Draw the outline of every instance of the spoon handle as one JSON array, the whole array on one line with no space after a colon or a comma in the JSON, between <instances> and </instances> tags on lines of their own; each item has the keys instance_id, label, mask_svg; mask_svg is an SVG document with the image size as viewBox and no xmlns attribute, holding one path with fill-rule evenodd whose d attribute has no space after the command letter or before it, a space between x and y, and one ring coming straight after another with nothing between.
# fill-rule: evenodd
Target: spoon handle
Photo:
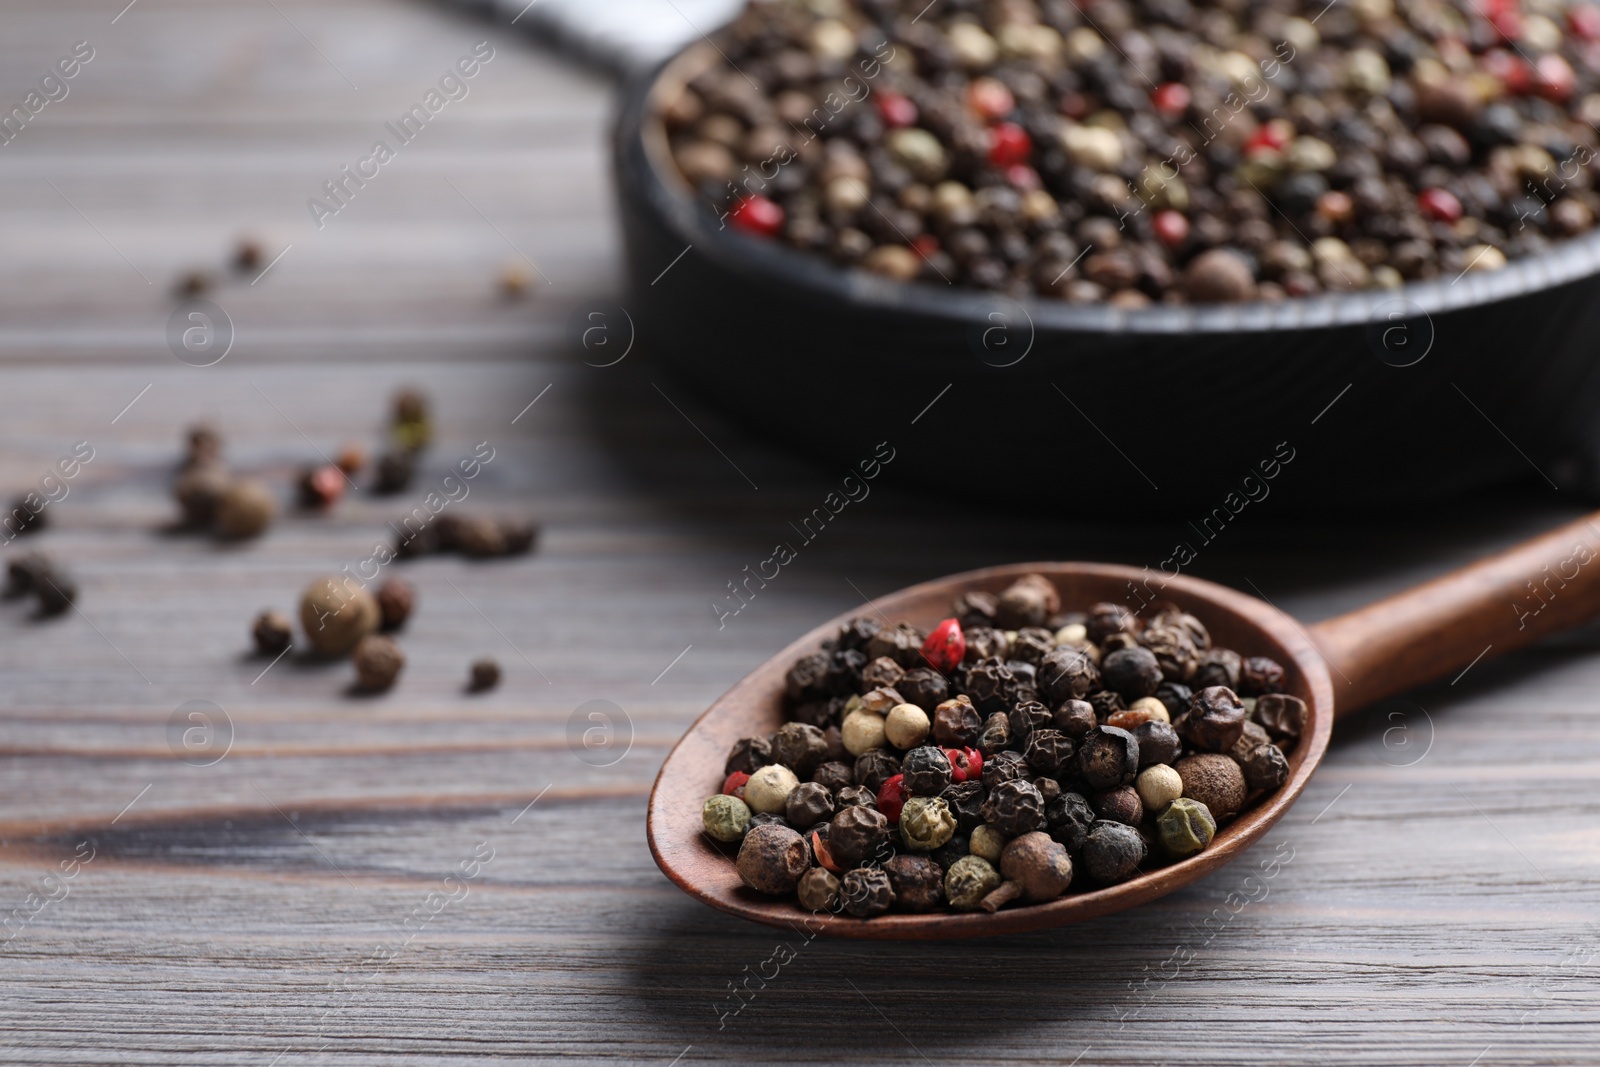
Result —
<instances>
[{"instance_id":1,"label":"spoon handle","mask_svg":"<svg viewBox=\"0 0 1600 1067\"><path fill-rule=\"evenodd\" d=\"M1500 655L1600 616L1600 511L1531 540L1373 604L1310 627L1311 638L1332 669L1336 718L1440 678L1451 677L1484 658Z\"/></svg>"}]
</instances>

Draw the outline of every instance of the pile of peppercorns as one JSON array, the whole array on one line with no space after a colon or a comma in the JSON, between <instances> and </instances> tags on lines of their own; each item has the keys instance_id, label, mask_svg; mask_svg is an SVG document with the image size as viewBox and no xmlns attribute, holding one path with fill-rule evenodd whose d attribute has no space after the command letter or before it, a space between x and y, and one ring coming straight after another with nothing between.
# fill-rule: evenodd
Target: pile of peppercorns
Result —
<instances>
[{"instance_id":1,"label":"pile of peppercorns","mask_svg":"<svg viewBox=\"0 0 1600 1067\"><path fill-rule=\"evenodd\" d=\"M890 277L1133 307L1157 302L1224 302L1371 288L1498 267L1592 228L1600 203L1588 164L1600 150L1600 5L1546 0L1217 0L946 0L929 8L923 0L756 0L715 41L724 58L660 101L676 165L719 214L739 229Z\"/></svg>"},{"instance_id":2,"label":"pile of peppercorns","mask_svg":"<svg viewBox=\"0 0 1600 1067\"><path fill-rule=\"evenodd\" d=\"M1118 884L1145 869L1196 854L1210 845L1217 828L1287 781L1289 753L1306 725L1306 703L1282 691L1286 675L1280 663L1214 646L1202 621L1174 606L1152 605L1146 620L1113 603L1096 604L1085 613L1062 613L1058 590L1047 578L1032 573L997 595L972 591L957 598L952 615L927 634L906 623L888 627L867 616L850 621L818 651L798 659L785 676L791 719L769 737L741 738L728 755L722 789L703 804L704 831L717 841L738 845L736 864L743 882L764 894L797 895L802 908L868 918L891 910L995 910L1013 902L1044 903L1070 890Z\"/></svg>"}]
</instances>

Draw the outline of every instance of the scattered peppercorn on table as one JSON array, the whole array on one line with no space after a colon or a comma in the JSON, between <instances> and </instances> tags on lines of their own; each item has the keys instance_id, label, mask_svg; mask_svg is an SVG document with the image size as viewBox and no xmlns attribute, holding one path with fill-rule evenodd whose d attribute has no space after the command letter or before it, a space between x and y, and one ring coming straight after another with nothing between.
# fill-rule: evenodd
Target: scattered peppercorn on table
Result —
<instances>
[{"instance_id":1,"label":"scattered peppercorn on table","mask_svg":"<svg viewBox=\"0 0 1600 1067\"><path fill-rule=\"evenodd\" d=\"M0 1064L272 1065L548 1063L1317 1065L1591 1063L1600 1038L1594 995L1600 872L1591 786L1600 767L1600 666L1592 634L1472 667L1459 678L1339 724L1335 742L1296 808L1238 862L1160 901L1068 928L981 942L851 944L806 935L737 921L693 901L660 874L644 841L645 797L666 753L707 705L800 633L915 581L1004 561L1073 558L1160 565L1184 524L1118 525L1113 501L1084 501L1083 521L1040 520L979 505L961 483L936 499L903 495L884 478L803 546L789 528L819 507L843 473L807 466L735 429L651 364L646 322L628 358L608 369L574 360L564 330L621 276L605 176L610 84L464 13L396 0L148 1L114 3L14 0L0 12L7 114L78 40L96 56L0 153L0 491L11 500L87 441L93 456L44 510L48 522L0 552L47 551L76 579L73 603L44 618L24 600L0 600ZM438 432L413 484L430 488L486 438L497 450L465 504L542 519L538 553L493 564L440 555L391 565L415 590L402 675L381 695L346 696L350 669L256 655L250 621L272 608L264 638L298 640L297 597L316 577L358 570L401 513L361 492L317 516L294 505L297 474L376 430L388 397L409 383L433 397ZM1537 493L1492 497L1428 516L1339 516L1293 525L1255 504L1183 568L1267 598L1300 619L1327 618L1577 514L1540 483ZM278 517L254 542L165 536L180 431L203 418L219 423L233 464L278 492ZM488 38L495 61L321 231L304 202L477 41ZM172 279L201 266L228 278L208 295L238 326L235 350L212 368L178 362L163 337ZM882 433L903 453L978 447L1007 462L1003 426L975 445L960 418L960 385L912 425L938 380L883 399ZM1363 383L1307 432L1305 447L1337 451L1344 435L1365 432ZM539 263L526 300L502 298L503 234ZM942 717L922 675L894 686L939 729L971 728L963 710ZM1137 414L1085 411L1137 459ZM910 863L894 892L931 904L947 885ZM227 264L237 232L259 234L259 281ZM1045 890L1062 874L1041 842L1021 886ZM746 576L789 540L800 550L764 588ZM466 665L488 655L498 686L467 694ZM730 581L748 602L720 628L711 601L732 605ZM811 779L838 797L856 786L817 770ZM1093 457L1062 452L1065 476Z\"/></svg>"}]
</instances>

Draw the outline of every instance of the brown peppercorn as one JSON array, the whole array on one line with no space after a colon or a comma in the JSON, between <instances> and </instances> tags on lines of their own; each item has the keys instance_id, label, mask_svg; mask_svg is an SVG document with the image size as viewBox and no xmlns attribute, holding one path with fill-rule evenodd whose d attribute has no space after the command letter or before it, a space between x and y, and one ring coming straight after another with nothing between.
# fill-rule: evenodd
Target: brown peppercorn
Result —
<instances>
[{"instance_id":1,"label":"brown peppercorn","mask_svg":"<svg viewBox=\"0 0 1600 1067\"><path fill-rule=\"evenodd\" d=\"M1181 758L1175 766L1184 784L1183 795L1205 805L1219 824L1234 816L1241 810L1246 799L1247 787L1241 768L1231 757L1218 753L1202 753Z\"/></svg>"},{"instance_id":2,"label":"brown peppercorn","mask_svg":"<svg viewBox=\"0 0 1600 1067\"><path fill-rule=\"evenodd\" d=\"M1076 763L1078 773L1091 788L1097 791L1104 791L1132 784L1138 772L1139 746L1132 733L1114 727L1098 726L1087 734L1078 744Z\"/></svg>"},{"instance_id":3,"label":"brown peppercorn","mask_svg":"<svg viewBox=\"0 0 1600 1067\"><path fill-rule=\"evenodd\" d=\"M1185 629L1171 622L1172 616L1163 616L1154 621L1139 635L1139 643L1154 655L1164 680L1185 681L1193 676L1199 665L1200 651L1190 633ZM1158 685L1156 692L1161 692Z\"/></svg>"},{"instance_id":4,"label":"brown peppercorn","mask_svg":"<svg viewBox=\"0 0 1600 1067\"><path fill-rule=\"evenodd\" d=\"M889 657L880 657L873 660L862 670L862 684L868 688L886 687L891 688L897 687L907 672L899 664Z\"/></svg>"},{"instance_id":5,"label":"brown peppercorn","mask_svg":"<svg viewBox=\"0 0 1600 1067\"><path fill-rule=\"evenodd\" d=\"M1087 695L1087 701L1094 710L1098 720L1102 723L1116 713L1125 710L1126 706L1120 694L1110 690L1098 690Z\"/></svg>"},{"instance_id":6,"label":"brown peppercorn","mask_svg":"<svg viewBox=\"0 0 1600 1067\"><path fill-rule=\"evenodd\" d=\"M352 649L361 638L376 631L381 619L381 612L374 597L352 579L333 576L319 579L311 583L303 595L300 610L300 622L312 647L320 654L330 656L342 655Z\"/></svg>"},{"instance_id":7,"label":"brown peppercorn","mask_svg":"<svg viewBox=\"0 0 1600 1067\"><path fill-rule=\"evenodd\" d=\"M469 677L469 690L473 692L482 692L495 688L501 680L501 669L498 663L491 658L481 658L471 663Z\"/></svg>"},{"instance_id":8,"label":"brown peppercorn","mask_svg":"<svg viewBox=\"0 0 1600 1067\"><path fill-rule=\"evenodd\" d=\"M376 597L382 618L382 628L386 630L397 630L403 627L414 608L415 594L413 587L403 580L391 578L381 584L376 593Z\"/></svg>"},{"instance_id":9,"label":"brown peppercorn","mask_svg":"<svg viewBox=\"0 0 1600 1067\"><path fill-rule=\"evenodd\" d=\"M1035 831L1020 835L1006 845L1001 854L999 866L1004 879L1018 883L1026 900L1037 903L1052 900L1064 893L1072 882L1073 866L1067 849L1045 833Z\"/></svg>"},{"instance_id":10,"label":"brown peppercorn","mask_svg":"<svg viewBox=\"0 0 1600 1067\"><path fill-rule=\"evenodd\" d=\"M1073 741L1063 733L1054 729L1040 729L1034 731L1028 738L1024 754L1028 765L1035 773L1053 778L1067 770L1075 751Z\"/></svg>"},{"instance_id":11,"label":"brown peppercorn","mask_svg":"<svg viewBox=\"0 0 1600 1067\"><path fill-rule=\"evenodd\" d=\"M983 725L982 720L966 695L962 694L937 704L933 720L932 730L935 741L941 746L961 748L973 746Z\"/></svg>"},{"instance_id":12,"label":"brown peppercorn","mask_svg":"<svg viewBox=\"0 0 1600 1067\"><path fill-rule=\"evenodd\" d=\"M845 911L858 918L870 918L887 912L894 905L895 895L888 873L878 867L864 867L847 871L841 882L841 895Z\"/></svg>"},{"instance_id":13,"label":"brown peppercorn","mask_svg":"<svg viewBox=\"0 0 1600 1067\"><path fill-rule=\"evenodd\" d=\"M842 762L830 760L818 766L812 775L812 780L832 792L836 792L855 783L851 767Z\"/></svg>"},{"instance_id":14,"label":"brown peppercorn","mask_svg":"<svg viewBox=\"0 0 1600 1067\"><path fill-rule=\"evenodd\" d=\"M889 826L888 818L874 808L859 805L845 806L829 822L828 847L837 862L847 868L853 868L875 859L888 840Z\"/></svg>"},{"instance_id":15,"label":"brown peppercorn","mask_svg":"<svg viewBox=\"0 0 1600 1067\"><path fill-rule=\"evenodd\" d=\"M1143 837L1135 828L1117 822L1097 821L1086 835L1082 851L1083 865L1090 878L1097 882L1108 885L1123 881L1134 874L1147 855L1147 846Z\"/></svg>"},{"instance_id":16,"label":"brown peppercorn","mask_svg":"<svg viewBox=\"0 0 1600 1067\"><path fill-rule=\"evenodd\" d=\"M1249 264L1238 252L1219 248L1204 252L1195 258L1184 271L1183 284L1185 295L1195 303L1225 303L1249 300L1255 293L1255 276Z\"/></svg>"},{"instance_id":17,"label":"brown peppercorn","mask_svg":"<svg viewBox=\"0 0 1600 1067\"><path fill-rule=\"evenodd\" d=\"M906 702L921 708L935 708L949 696L949 684L943 675L929 667L919 667L906 672L898 686L898 690L905 698Z\"/></svg>"},{"instance_id":18,"label":"brown peppercorn","mask_svg":"<svg viewBox=\"0 0 1600 1067\"><path fill-rule=\"evenodd\" d=\"M866 788L875 794L885 781L897 774L901 773L901 761L884 748L870 750L857 757L853 769L854 779L857 784Z\"/></svg>"},{"instance_id":19,"label":"brown peppercorn","mask_svg":"<svg viewBox=\"0 0 1600 1067\"><path fill-rule=\"evenodd\" d=\"M1060 610L1060 595L1053 582L1040 574L1027 574L1002 591L998 598L996 618L997 625L1003 629L1017 629L1042 626L1049 618Z\"/></svg>"},{"instance_id":20,"label":"brown peppercorn","mask_svg":"<svg viewBox=\"0 0 1600 1067\"><path fill-rule=\"evenodd\" d=\"M761 767L773 763L771 742L766 738L760 737L746 737L736 741L730 750L724 766L724 776L738 772L752 774Z\"/></svg>"},{"instance_id":21,"label":"brown peppercorn","mask_svg":"<svg viewBox=\"0 0 1600 1067\"><path fill-rule=\"evenodd\" d=\"M179 506L181 524L191 529L209 528L215 520L219 503L232 481L226 468L218 461L200 461L188 466L173 484L173 495Z\"/></svg>"},{"instance_id":22,"label":"brown peppercorn","mask_svg":"<svg viewBox=\"0 0 1600 1067\"><path fill-rule=\"evenodd\" d=\"M846 807L859 806L876 809L876 794L866 786L853 785L844 787L835 791L836 804L839 811L843 811Z\"/></svg>"},{"instance_id":23,"label":"brown peppercorn","mask_svg":"<svg viewBox=\"0 0 1600 1067\"><path fill-rule=\"evenodd\" d=\"M785 803L785 818L791 826L799 830L805 830L820 822L830 820L836 812L833 796L828 789L814 782L803 782L790 792Z\"/></svg>"},{"instance_id":24,"label":"brown peppercorn","mask_svg":"<svg viewBox=\"0 0 1600 1067\"><path fill-rule=\"evenodd\" d=\"M977 626L965 632L967 647L963 659L965 663L975 663L981 660L993 658L1004 659L1008 641L1004 632L989 627Z\"/></svg>"},{"instance_id":25,"label":"brown peppercorn","mask_svg":"<svg viewBox=\"0 0 1600 1067\"><path fill-rule=\"evenodd\" d=\"M771 753L774 761L793 770L799 778L807 778L825 760L827 753L827 744L822 731L816 727L796 722L789 722L780 727L771 737Z\"/></svg>"},{"instance_id":26,"label":"brown peppercorn","mask_svg":"<svg viewBox=\"0 0 1600 1067\"><path fill-rule=\"evenodd\" d=\"M253 625L252 636L259 654L275 657L285 651L292 644L292 625L288 617L280 612L270 610L259 613Z\"/></svg>"},{"instance_id":27,"label":"brown peppercorn","mask_svg":"<svg viewBox=\"0 0 1600 1067\"><path fill-rule=\"evenodd\" d=\"M1275 740L1285 740L1292 741L1299 738L1305 727L1307 716L1307 706L1300 698L1284 694L1265 694L1257 699L1253 714L1255 720L1261 724Z\"/></svg>"},{"instance_id":28,"label":"brown peppercorn","mask_svg":"<svg viewBox=\"0 0 1600 1067\"><path fill-rule=\"evenodd\" d=\"M1007 836L1015 836L1041 828L1044 824L1044 804L1042 796L1032 782L1024 778L1001 783L991 790L982 808L985 823Z\"/></svg>"},{"instance_id":29,"label":"brown peppercorn","mask_svg":"<svg viewBox=\"0 0 1600 1067\"><path fill-rule=\"evenodd\" d=\"M1265 729L1257 723L1247 719L1243 725L1243 729L1239 739L1229 750L1228 754L1242 764L1245 757L1258 746L1270 743L1270 736Z\"/></svg>"},{"instance_id":30,"label":"brown peppercorn","mask_svg":"<svg viewBox=\"0 0 1600 1067\"><path fill-rule=\"evenodd\" d=\"M1253 696L1281 692L1284 682L1284 668L1274 660L1266 657L1253 657L1242 660L1239 691L1242 695Z\"/></svg>"},{"instance_id":31,"label":"brown peppercorn","mask_svg":"<svg viewBox=\"0 0 1600 1067\"><path fill-rule=\"evenodd\" d=\"M1060 704L1053 714L1053 726L1074 741L1080 739L1098 724L1093 706L1086 701L1078 699L1071 699Z\"/></svg>"},{"instance_id":32,"label":"brown peppercorn","mask_svg":"<svg viewBox=\"0 0 1600 1067\"><path fill-rule=\"evenodd\" d=\"M1232 650L1214 648L1202 654L1200 664L1190 682L1191 686L1196 690L1216 686L1224 686L1231 689L1237 689L1242 668L1242 658Z\"/></svg>"},{"instance_id":33,"label":"brown peppercorn","mask_svg":"<svg viewBox=\"0 0 1600 1067\"><path fill-rule=\"evenodd\" d=\"M223 450L223 443L220 433L214 425L209 423L199 423L190 427L187 436L187 450L183 463L184 468L205 464L220 464Z\"/></svg>"},{"instance_id":34,"label":"brown peppercorn","mask_svg":"<svg viewBox=\"0 0 1600 1067\"><path fill-rule=\"evenodd\" d=\"M1095 812L1100 818L1136 827L1143 818L1144 811L1142 801L1136 789L1131 786L1125 786L1096 794L1091 803Z\"/></svg>"},{"instance_id":35,"label":"brown peppercorn","mask_svg":"<svg viewBox=\"0 0 1600 1067\"><path fill-rule=\"evenodd\" d=\"M353 661L357 675L357 688L370 692L381 692L391 687L405 664L405 657L401 649L390 637L370 633L358 642L353 653Z\"/></svg>"},{"instance_id":36,"label":"brown peppercorn","mask_svg":"<svg viewBox=\"0 0 1600 1067\"><path fill-rule=\"evenodd\" d=\"M884 864L883 869L891 884L895 905L902 910L913 912L928 912L943 902L943 869L933 860L926 856L901 854L893 857Z\"/></svg>"},{"instance_id":37,"label":"brown peppercorn","mask_svg":"<svg viewBox=\"0 0 1600 1067\"><path fill-rule=\"evenodd\" d=\"M266 529L275 515L277 507L276 502L269 490L261 482L251 479L241 479L231 482L216 503L215 525L218 534L228 539L245 539L257 536Z\"/></svg>"},{"instance_id":38,"label":"brown peppercorn","mask_svg":"<svg viewBox=\"0 0 1600 1067\"><path fill-rule=\"evenodd\" d=\"M1104 657L1100 669L1104 685L1130 701L1152 695L1163 681L1163 675L1155 654L1147 648L1137 645L1112 651Z\"/></svg>"},{"instance_id":39,"label":"brown peppercorn","mask_svg":"<svg viewBox=\"0 0 1600 1067\"><path fill-rule=\"evenodd\" d=\"M1054 706L1069 700L1080 699L1100 686L1100 670L1086 649L1076 646L1060 646L1046 655L1039 665L1037 676L1040 693L1043 699Z\"/></svg>"},{"instance_id":40,"label":"brown peppercorn","mask_svg":"<svg viewBox=\"0 0 1600 1067\"><path fill-rule=\"evenodd\" d=\"M1186 710L1193 696L1193 692L1189 686L1165 681L1162 686L1158 688L1155 697L1166 707L1170 717L1174 717Z\"/></svg>"},{"instance_id":41,"label":"brown peppercorn","mask_svg":"<svg viewBox=\"0 0 1600 1067\"><path fill-rule=\"evenodd\" d=\"M1009 717L1003 712L994 712L985 720L976 740L976 745L985 757L990 757L1008 748L1014 742Z\"/></svg>"},{"instance_id":42,"label":"brown peppercorn","mask_svg":"<svg viewBox=\"0 0 1600 1067\"><path fill-rule=\"evenodd\" d=\"M836 876L824 868L817 866L806 871L797 884L796 893L801 906L814 913L835 910L839 904L841 884Z\"/></svg>"},{"instance_id":43,"label":"brown peppercorn","mask_svg":"<svg viewBox=\"0 0 1600 1067\"><path fill-rule=\"evenodd\" d=\"M901 762L904 789L907 796L937 797L951 784L953 774L950 762L943 750L935 746L925 745L909 750Z\"/></svg>"},{"instance_id":44,"label":"brown peppercorn","mask_svg":"<svg viewBox=\"0 0 1600 1067\"><path fill-rule=\"evenodd\" d=\"M1193 748L1216 752L1225 752L1237 742L1242 733L1246 714L1245 708L1234 691L1226 686L1210 686L1195 694L1189 708L1172 724L1180 737Z\"/></svg>"},{"instance_id":45,"label":"brown peppercorn","mask_svg":"<svg viewBox=\"0 0 1600 1067\"><path fill-rule=\"evenodd\" d=\"M1287 779L1290 771L1287 759L1279 748L1269 742L1255 746L1242 757L1234 756L1241 769L1248 790L1253 793L1276 791Z\"/></svg>"},{"instance_id":46,"label":"brown peppercorn","mask_svg":"<svg viewBox=\"0 0 1600 1067\"><path fill-rule=\"evenodd\" d=\"M738 871L745 884L757 891L773 895L786 895L794 891L801 877L811 865L810 849L798 833L791 828L771 823L756 825L752 823L738 852L736 863Z\"/></svg>"}]
</instances>

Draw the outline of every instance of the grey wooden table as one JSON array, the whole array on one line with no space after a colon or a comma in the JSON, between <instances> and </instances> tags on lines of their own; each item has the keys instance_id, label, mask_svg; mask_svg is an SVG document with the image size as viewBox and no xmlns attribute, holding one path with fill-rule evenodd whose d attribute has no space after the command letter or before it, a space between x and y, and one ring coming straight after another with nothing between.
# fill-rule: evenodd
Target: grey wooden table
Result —
<instances>
[{"instance_id":1,"label":"grey wooden table","mask_svg":"<svg viewBox=\"0 0 1600 1067\"><path fill-rule=\"evenodd\" d=\"M606 369L577 358L570 317L613 295L621 272L604 156L610 84L489 23L407 1L10 0L0 8L0 100L8 109L81 40L94 55L0 152L0 492L22 492L81 440L95 451L35 539L80 577L80 610L50 622L0 603L0 1061L21 1064L407 1064L482 1061L1400 1064L1595 1063L1600 1057L1600 822L1593 803L1600 758L1600 638L1583 633L1465 674L1345 724L1302 804L1243 862L1158 903L1076 928L986 943L871 945L804 941L707 912L659 875L644 844L643 801L664 752L709 700L800 631L877 593L960 568L1034 558L1098 558L1154 565L1182 535L1181 522L1110 528L992 513L881 489L844 513L746 607L719 627L713 605L845 472L814 469L741 433L652 367L648 343ZM415 500L353 495L328 517L288 514L262 541L233 548L162 533L182 427L204 416L224 426L232 462L288 492L295 470L348 440L376 442L390 393L407 382L432 393L440 429L414 496L485 440L496 455L459 507L534 515L546 524L540 552L513 562L396 564L421 592L401 685L380 699L348 697L348 667L254 659L245 629L262 606L290 607L311 577L360 563ZM1534 487L1415 516L1288 524L1259 504L1202 551L1191 572L1261 593L1309 621L1358 605L1576 514L1578 506ZM483 39L496 50L479 75L319 231L305 204ZM166 341L174 278L197 267L219 273L210 298L234 325L232 350L208 368L179 362ZM172 739L189 701L210 702L221 759L207 765ZM1354 393L1296 440L1335 449L1342 434L1372 433ZM258 234L274 264L263 276L230 274L226 258L243 232ZM543 273L524 301L498 296L499 270L524 255ZM462 694L467 662L495 655L507 680L490 695ZM948 445L929 419L884 430L904 450ZM578 744L594 707L610 708L609 731Z\"/></svg>"}]
</instances>

